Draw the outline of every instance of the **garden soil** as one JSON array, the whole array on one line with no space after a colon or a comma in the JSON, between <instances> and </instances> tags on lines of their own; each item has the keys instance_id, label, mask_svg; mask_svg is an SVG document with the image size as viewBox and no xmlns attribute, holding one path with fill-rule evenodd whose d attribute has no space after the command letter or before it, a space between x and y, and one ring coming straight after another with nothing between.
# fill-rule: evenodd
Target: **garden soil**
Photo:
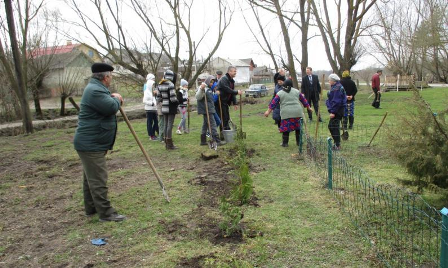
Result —
<instances>
[{"instance_id":1,"label":"garden soil","mask_svg":"<svg viewBox=\"0 0 448 268\"><path fill-rule=\"evenodd\" d=\"M31 153L32 147L24 144L25 138L9 138L17 149L12 152L3 152L0 156L0 177L2 181L1 187L8 187L0 197L0 214L2 218L0 222L0 267L55 267L53 261L56 256L70 252L71 256L83 256L82 263L70 263L71 257L66 255L67 262L58 262L57 267L96 267L96 264L105 263L111 267L131 267L138 266L138 260L133 256L126 255L125 245L103 246L104 256L94 256L90 239L96 238L93 234L85 239L71 241L68 237L87 223L90 219L85 216L83 210L81 189L82 185L82 167L79 161L62 162L58 159L45 159L34 161L23 160L25 156ZM216 244L231 244L244 243L241 234L230 237L224 237L218 227L218 220L209 215L210 208L218 212L220 198L229 194L236 180L236 176L230 164L221 165L217 163L224 160L221 158L206 161L202 160L196 162L194 169L197 175L189 181L190 185L200 188L201 196L195 209L186 215L187 219L182 221L159 222L163 227L161 234L169 240L179 240L191 236L192 230L201 230L198 235ZM119 179L108 187L116 195L122 195L128 188L144 187L148 180L136 178ZM122 168L131 169L141 166L143 161L131 161L110 156L107 161L108 171L112 172ZM180 261L179 267L197 267L204 256ZM191 170L192 163L180 160L176 165L177 170ZM170 170L165 159L158 159L157 164L159 170ZM251 204L256 205L256 197L252 197ZM210 170L210 166L219 167Z\"/></svg>"}]
</instances>

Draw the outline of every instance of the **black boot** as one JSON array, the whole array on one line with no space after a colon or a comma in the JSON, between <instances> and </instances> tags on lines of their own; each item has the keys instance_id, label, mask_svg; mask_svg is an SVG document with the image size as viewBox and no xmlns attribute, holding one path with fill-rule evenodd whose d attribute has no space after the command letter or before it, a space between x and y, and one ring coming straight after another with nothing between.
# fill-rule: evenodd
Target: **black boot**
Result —
<instances>
[{"instance_id":1,"label":"black boot","mask_svg":"<svg viewBox=\"0 0 448 268\"><path fill-rule=\"evenodd\" d=\"M353 129L354 120L354 116L349 116L349 129Z\"/></svg>"},{"instance_id":2,"label":"black boot","mask_svg":"<svg viewBox=\"0 0 448 268\"><path fill-rule=\"evenodd\" d=\"M295 132L296 142L297 146L300 146L300 130L296 130Z\"/></svg>"},{"instance_id":3,"label":"black boot","mask_svg":"<svg viewBox=\"0 0 448 268\"><path fill-rule=\"evenodd\" d=\"M342 128L344 131L347 130L348 121L348 117L346 116L344 116L342 120L342 122L343 128Z\"/></svg>"},{"instance_id":4,"label":"black boot","mask_svg":"<svg viewBox=\"0 0 448 268\"><path fill-rule=\"evenodd\" d=\"M203 145L207 145L206 136L206 134L201 134L201 140L200 145L202 146Z\"/></svg>"},{"instance_id":5,"label":"black boot","mask_svg":"<svg viewBox=\"0 0 448 268\"><path fill-rule=\"evenodd\" d=\"M280 146L284 147L288 147L289 137L289 132L283 132L282 137L282 145Z\"/></svg>"},{"instance_id":6,"label":"black boot","mask_svg":"<svg viewBox=\"0 0 448 268\"><path fill-rule=\"evenodd\" d=\"M166 149L169 150L174 150L179 148L175 146L174 146L172 138L166 138Z\"/></svg>"}]
</instances>

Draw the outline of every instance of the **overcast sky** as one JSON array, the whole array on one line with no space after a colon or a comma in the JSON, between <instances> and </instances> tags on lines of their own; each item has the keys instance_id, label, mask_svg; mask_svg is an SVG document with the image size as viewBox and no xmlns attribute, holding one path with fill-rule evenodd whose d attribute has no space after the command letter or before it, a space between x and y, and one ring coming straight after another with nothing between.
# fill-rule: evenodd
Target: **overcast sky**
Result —
<instances>
[{"instance_id":1,"label":"overcast sky","mask_svg":"<svg viewBox=\"0 0 448 268\"><path fill-rule=\"evenodd\" d=\"M254 30L258 29L250 10L248 10L244 0L237 0L232 8L235 10L231 23L225 34L221 44L214 57L232 58L233 59L252 58L257 65L273 66L270 57L264 54L256 42L244 19L243 12ZM216 27L217 0L195 0L192 9L192 31L193 39L198 41L208 27ZM320 36L316 36L309 41L309 64L313 69L318 70L324 69L329 70L331 69L327 59L322 41ZM278 51L282 50L282 57L287 58L283 48L283 40L277 18L268 12L260 11L262 15L262 21L273 43L274 49ZM134 13L126 8L128 1L123 2L123 21L127 26L131 34L143 40L149 31L142 24ZM47 6L54 10L58 8L64 18L76 20L76 16L72 10L64 6L61 0L47 0ZM300 33L297 28L293 28L289 31L293 47L293 51L299 59L301 57L300 38ZM378 66L379 64L373 57L365 56L358 63L354 68L354 70L372 66ZM199 55L205 56L212 47L214 38L209 33L208 37L199 48ZM164 1L160 0L145 0L149 4L158 3L161 7ZM310 36L318 35L318 29L313 26L310 30ZM167 15L166 17L167 21L173 17L169 12L160 12ZM185 56L188 48L181 48L181 56ZM85 12L90 12L87 4L81 6L86 8ZM79 38L85 40L89 38L87 35ZM98 17L96 14L92 13L92 18ZM74 30L72 27L71 31L73 34ZM85 0L79 0L80 3ZM78 32L82 35L82 31Z\"/></svg>"}]
</instances>

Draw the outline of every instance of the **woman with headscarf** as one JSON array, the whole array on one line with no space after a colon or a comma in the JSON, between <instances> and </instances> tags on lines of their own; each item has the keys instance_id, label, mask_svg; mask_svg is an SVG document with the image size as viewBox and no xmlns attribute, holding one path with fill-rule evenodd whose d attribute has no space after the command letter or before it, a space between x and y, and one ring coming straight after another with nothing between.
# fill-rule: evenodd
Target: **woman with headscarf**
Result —
<instances>
[{"instance_id":1,"label":"woman with headscarf","mask_svg":"<svg viewBox=\"0 0 448 268\"><path fill-rule=\"evenodd\" d=\"M300 119L304 117L303 109L301 103L306 107L308 111L312 111L304 95L298 90L292 87L292 81L288 78L283 85L283 89L277 93L275 97L270 102L268 110L264 113L265 117L268 117L270 113L274 110L277 105L280 105L280 111L281 121L280 125L279 130L282 134L282 147L288 147L289 137L289 132L295 131L296 140L296 144L299 145L300 141L300 127L301 129Z\"/></svg>"},{"instance_id":2,"label":"woman with headscarf","mask_svg":"<svg viewBox=\"0 0 448 268\"><path fill-rule=\"evenodd\" d=\"M154 90L155 76L151 73L147 75L147 81L144 86L144 92L143 103L145 104L145 108L147 120L147 129L148 135L152 141L156 141L157 139L155 132L159 133L157 113L157 108L156 99L154 95Z\"/></svg>"},{"instance_id":3,"label":"woman with headscarf","mask_svg":"<svg viewBox=\"0 0 448 268\"><path fill-rule=\"evenodd\" d=\"M340 133L340 122L344 115L345 108L347 103L347 99L346 94L344 88L340 82L340 78L335 74L331 74L329 77L329 83L331 88L327 95L328 95L326 102L327 109L330 114L330 119L328 127L334 141L333 150L340 150L340 142L341 138Z\"/></svg>"},{"instance_id":4,"label":"woman with headscarf","mask_svg":"<svg viewBox=\"0 0 448 268\"><path fill-rule=\"evenodd\" d=\"M278 75L275 82L276 82L272 99L274 99L278 92L282 90L283 88L283 84L286 79L285 76L281 75ZM280 109L280 105L277 105L273 111L272 115L273 119L279 128L280 128L281 122Z\"/></svg>"},{"instance_id":5,"label":"woman with headscarf","mask_svg":"<svg viewBox=\"0 0 448 268\"><path fill-rule=\"evenodd\" d=\"M343 122L343 129L347 131L347 126L348 124L348 129L352 129L353 128L354 120L355 98L356 93L357 95L357 88L355 82L351 79L350 74L351 73L347 70L342 73L342 78L340 82L344 88L347 96L347 104L344 115Z\"/></svg>"}]
</instances>

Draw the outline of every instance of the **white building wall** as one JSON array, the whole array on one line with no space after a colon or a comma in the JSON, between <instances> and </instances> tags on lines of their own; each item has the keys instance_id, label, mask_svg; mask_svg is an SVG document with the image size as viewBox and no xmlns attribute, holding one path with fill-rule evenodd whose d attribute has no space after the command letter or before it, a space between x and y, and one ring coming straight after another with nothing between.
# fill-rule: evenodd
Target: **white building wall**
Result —
<instances>
[{"instance_id":1,"label":"white building wall","mask_svg":"<svg viewBox=\"0 0 448 268\"><path fill-rule=\"evenodd\" d=\"M250 71L249 67L237 67L237 73L235 78L234 79L236 84L249 84L250 82Z\"/></svg>"}]
</instances>

